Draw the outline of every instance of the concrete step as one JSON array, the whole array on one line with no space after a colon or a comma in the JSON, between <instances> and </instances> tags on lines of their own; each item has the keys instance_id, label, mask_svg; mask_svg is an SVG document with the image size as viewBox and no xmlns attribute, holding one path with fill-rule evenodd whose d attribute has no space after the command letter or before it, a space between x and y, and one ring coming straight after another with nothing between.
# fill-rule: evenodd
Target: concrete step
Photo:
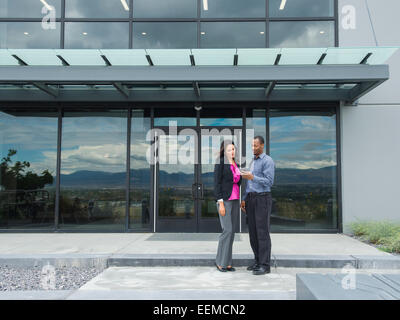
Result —
<instances>
[{"instance_id":1,"label":"concrete step","mask_svg":"<svg viewBox=\"0 0 400 320\"><path fill-rule=\"evenodd\" d=\"M215 261L215 254L0 254L0 266L19 267L23 267L42 266L50 264L56 267L70 266L83 267L93 267L104 268L112 266L150 266L154 267L159 266L213 266ZM271 267L302 268L342 268L347 265L349 265L357 269L400 269L400 257L391 255L378 256L372 255L271 255ZM253 256L248 254L233 254L233 265L240 267L247 266L253 263Z\"/></svg>"}]
</instances>

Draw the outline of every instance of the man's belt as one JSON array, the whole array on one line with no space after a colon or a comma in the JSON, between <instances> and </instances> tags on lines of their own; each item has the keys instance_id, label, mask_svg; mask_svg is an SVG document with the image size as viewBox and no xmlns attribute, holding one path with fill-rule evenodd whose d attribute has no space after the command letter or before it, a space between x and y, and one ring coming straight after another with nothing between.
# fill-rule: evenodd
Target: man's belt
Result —
<instances>
[{"instance_id":1,"label":"man's belt","mask_svg":"<svg viewBox=\"0 0 400 320\"><path fill-rule=\"evenodd\" d=\"M253 197L258 196L262 196L271 194L271 192L252 192L248 193L248 196Z\"/></svg>"}]
</instances>

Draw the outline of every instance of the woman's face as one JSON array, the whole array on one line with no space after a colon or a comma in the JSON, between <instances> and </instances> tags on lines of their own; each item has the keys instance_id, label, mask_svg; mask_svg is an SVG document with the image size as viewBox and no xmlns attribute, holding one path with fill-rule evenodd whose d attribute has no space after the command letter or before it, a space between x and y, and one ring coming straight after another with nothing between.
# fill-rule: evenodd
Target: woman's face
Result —
<instances>
[{"instance_id":1,"label":"woman's face","mask_svg":"<svg viewBox=\"0 0 400 320\"><path fill-rule=\"evenodd\" d=\"M228 159L234 159L235 157L235 146L232 144L230 144L226 147L225 152L225 153Z\"/></svg>"}]
</instances>

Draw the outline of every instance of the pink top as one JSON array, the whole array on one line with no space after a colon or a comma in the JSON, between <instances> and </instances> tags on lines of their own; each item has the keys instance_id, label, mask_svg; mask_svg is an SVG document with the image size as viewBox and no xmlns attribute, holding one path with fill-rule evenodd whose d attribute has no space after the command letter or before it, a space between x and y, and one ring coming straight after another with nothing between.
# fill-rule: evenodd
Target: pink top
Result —
<instances>
[{"instance_id":1,"label":"pink top","mask_svg":"<svg viewBox=\"0 0 400 320\"><path fill-rule=\"evenodd\" d=\"M239 191L239 187L237 183L239 182L240 178L240 172L236 164L231 164L231 166L230 167L233 174L233 187L231 195L229 199L227 200L235 200L239 199L240 194Z\"/></svg>"}]
</instances>

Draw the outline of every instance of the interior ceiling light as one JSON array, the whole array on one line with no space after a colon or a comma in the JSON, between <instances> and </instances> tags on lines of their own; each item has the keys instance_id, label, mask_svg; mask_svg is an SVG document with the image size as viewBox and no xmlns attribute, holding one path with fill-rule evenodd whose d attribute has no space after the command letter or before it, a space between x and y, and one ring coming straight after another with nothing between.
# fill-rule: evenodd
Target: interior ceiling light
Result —
<instances>
[{"instance_id":1,"label":"interior ceiling light","mask_svg":"<svg viewBox=\"0 0 400 320\"><path fill-rule=\"evenodd\" d=\"M49 5L46 1L47 0L40 0L41 3L49 10L53 10L53 7Z\"/></svg>"},{"instance_id":2,"label":"interior ceiling light","mask_svg":"<svg viewBox=\"0 0 400 320\"><path fill-rule=\"evenodd\" d=\"M129 11L129 7L126 1L127 0L121 0L122 5L126 11Z\"/></svg>"},{"instance_id":3,"label":"interior ceiling light","mask_svg":"<svg viewBox=\"0 0 400 320\"><path fill-rule=\"evenodd\" d=\"M208 0L203 0L203 10L207 11L208 9Z\"/></svg>"},{"instance_id":4,"label":"interior ceiling light","mask_svg":"<svg viewBox=\"0 0 400 320\"><path fill-rule=\"evenodd\" d=\"M286 0L282 0L280 6L279 10L284 10L286 4Z\"/></svg>"}]
</instances>

